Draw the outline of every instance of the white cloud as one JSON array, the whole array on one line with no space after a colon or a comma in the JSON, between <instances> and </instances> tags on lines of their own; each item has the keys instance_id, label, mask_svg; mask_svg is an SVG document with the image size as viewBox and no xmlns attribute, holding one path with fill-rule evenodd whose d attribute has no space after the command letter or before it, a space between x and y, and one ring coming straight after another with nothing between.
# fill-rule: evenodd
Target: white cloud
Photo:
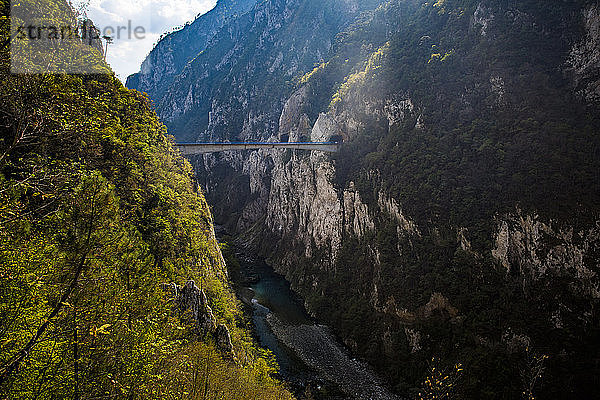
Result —
<instances>
[{"instance_id":1,"label":"white cloud","mask_svg":"<svg viewBox=\"0 0 600 400\"><path fill-rule=\"evenodd\" d=\"M131 74L139 71L141 63L153 47L161 34L194 19L199 14L207 12L215 6L217 0L90 0L86 10L87 16L104 32L109 33L112 28L114 43L109 45L107 59L118 76L123 82ZM87 2L86 0L78 0L73 2L76 7ZM135 31L136 27L138 33L136 38Z\"/></svg>"}]
</instances>

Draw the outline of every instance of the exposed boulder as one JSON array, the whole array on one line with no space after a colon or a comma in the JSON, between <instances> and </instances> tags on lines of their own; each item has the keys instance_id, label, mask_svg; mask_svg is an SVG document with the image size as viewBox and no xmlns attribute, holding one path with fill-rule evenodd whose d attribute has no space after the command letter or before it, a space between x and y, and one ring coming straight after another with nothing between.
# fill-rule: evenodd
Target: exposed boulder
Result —
<instances>
[{"instance_id":1,"label":"exposed boulder","mask_svg":"<svg viewBox=\"0 0 600 400\"><path fill-rule=\"evenodd\" d=\"M204 291L196 286L195 282L191 280L177 291L177 296L175 300L178 309L182 317L191 323L196 324L198 332L202 335L209 333L214 333L217 329L216 324L216 320L208 303L206 295Z\"/></svg>"},{"instance_id":2,"label":"exposed boulder","mask_svg":"<svg viewBox=\"0 0 600 400\"><path fill-rule=\"evenodd\" d=\"M234 350L229 329L223 324L218 324L210 306L205 292L197 286L193 280L189 280L183 287L178 286L174 283L162 285L162 289L169 295L174 303L174 308L185 322L195 326L195 333L202 337L211 334L215 341L218 349L228 358L235 360L235 355Z\"/></svg>"}]
</instances>

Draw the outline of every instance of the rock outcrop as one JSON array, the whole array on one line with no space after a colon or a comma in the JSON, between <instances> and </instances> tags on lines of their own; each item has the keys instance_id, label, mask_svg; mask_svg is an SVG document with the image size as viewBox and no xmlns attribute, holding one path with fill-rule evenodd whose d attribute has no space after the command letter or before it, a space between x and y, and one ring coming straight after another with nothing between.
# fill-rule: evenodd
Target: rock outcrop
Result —
<instances>
[{"instance_id":1,"label":"rock outcrop","mask_svg":"<svg viewBox=\"0 0 600 400\"><path fill-rule=\"evenodd\" d=\"M215 336L217 347L226 355L232 358L234 357L234 350L229 330L226 325L220 324L216 329Z\"/></svg>"},{"instance_id":2,"label":"rock outcrop","mask_svg":"<svg viewBox=\"0 0 600 400\"><path fill-rule=\"evenodd\" d=\"M498 219L498 224L495 240L496 245L491 254L501 263L508 273L513 269L517 269L519 274L526 280L537 280L554 276L570 276L574 279L572 285L577 294L590 299L600 299L600 280L597 269L598 266L585 260L593 260L600 248L600 221L593 227L587 230L576 231L572 225L562 229L553 226L552 221L546 222L541 221L538 215L525 215L518 209L514 214L510 214Z\"/></svg>"},{"instance_id":3,"label":"rock outcrop","mask_svg":"<svg viewBox=\"0 0 600 400\"><path fill-rule=\"evenodd\" d=\"M177 288L176 296L174 301L182 318L195 325L198 333L202 335L215 332L217 328L216 324L216 320L210 307L205 292L197 287L194 281L189 281L182 287Z\"/></svg>"},{"instance_id":4,"label":"rock outcrop","mask_svg":"<svg viewBox=\"0 0 600 400\"><path fill-rule=\"evenodd\" d=\"M170 297L173 302L173 307L184 321L194 327L195 333L201 337L208 335L213 336L219 350L227 357L231 359L235 359L234 349L229 330L226 325L222 324L217 325L217 321L208 302L205 292L196 285L194 281L189 281L183 286L178 286L173 283L163 285L163 291Z\"/></svg>"}]
</instances>

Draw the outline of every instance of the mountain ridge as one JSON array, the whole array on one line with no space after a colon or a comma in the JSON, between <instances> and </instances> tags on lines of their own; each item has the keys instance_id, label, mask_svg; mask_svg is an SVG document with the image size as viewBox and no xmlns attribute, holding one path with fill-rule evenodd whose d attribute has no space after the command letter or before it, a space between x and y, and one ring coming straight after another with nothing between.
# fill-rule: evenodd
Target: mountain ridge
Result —
<instances>
[{"instance_id":1,"label":"mountain ridge","mask_svg":"<svg viewBox=\"0 0 600 400\"><path fill-rule=\"evenodd\" d=\"M127 79L126 86L147 93L153 98L158 98L166 91L169 85L191 59L195 57L199 52L203 51L218 31L222 27L230 20L241 14L248 12L257 0L218 0L214 8L198 17L190 23L186 24L181 28L162 37L154 47L143 62L138 73L130 75Z\"/></svg>"}]
</instances>

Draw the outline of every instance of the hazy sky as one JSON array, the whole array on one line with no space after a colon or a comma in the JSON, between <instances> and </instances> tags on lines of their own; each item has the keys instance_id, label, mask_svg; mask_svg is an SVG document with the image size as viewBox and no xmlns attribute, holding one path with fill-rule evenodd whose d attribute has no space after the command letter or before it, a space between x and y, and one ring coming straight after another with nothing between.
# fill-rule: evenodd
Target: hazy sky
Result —
<instances>
[{"instance_id":1,"label":"hazy sky","mask_svg":"<svg viewBox=\"0 0 600 400\"><path fill-rule=\"evenodd\" d=\"M113 69L121 80L125 81L128 75L139 71L140 65L162 33L170 31L174 28L194 19L199 14L203 14L214 7L216 0L77 0L72 2L77 7L85 7L88 17L102 30L109 34L112 27L114 40L114 44L109 45L107 58Z\"/></svg>"}]
</instances>

